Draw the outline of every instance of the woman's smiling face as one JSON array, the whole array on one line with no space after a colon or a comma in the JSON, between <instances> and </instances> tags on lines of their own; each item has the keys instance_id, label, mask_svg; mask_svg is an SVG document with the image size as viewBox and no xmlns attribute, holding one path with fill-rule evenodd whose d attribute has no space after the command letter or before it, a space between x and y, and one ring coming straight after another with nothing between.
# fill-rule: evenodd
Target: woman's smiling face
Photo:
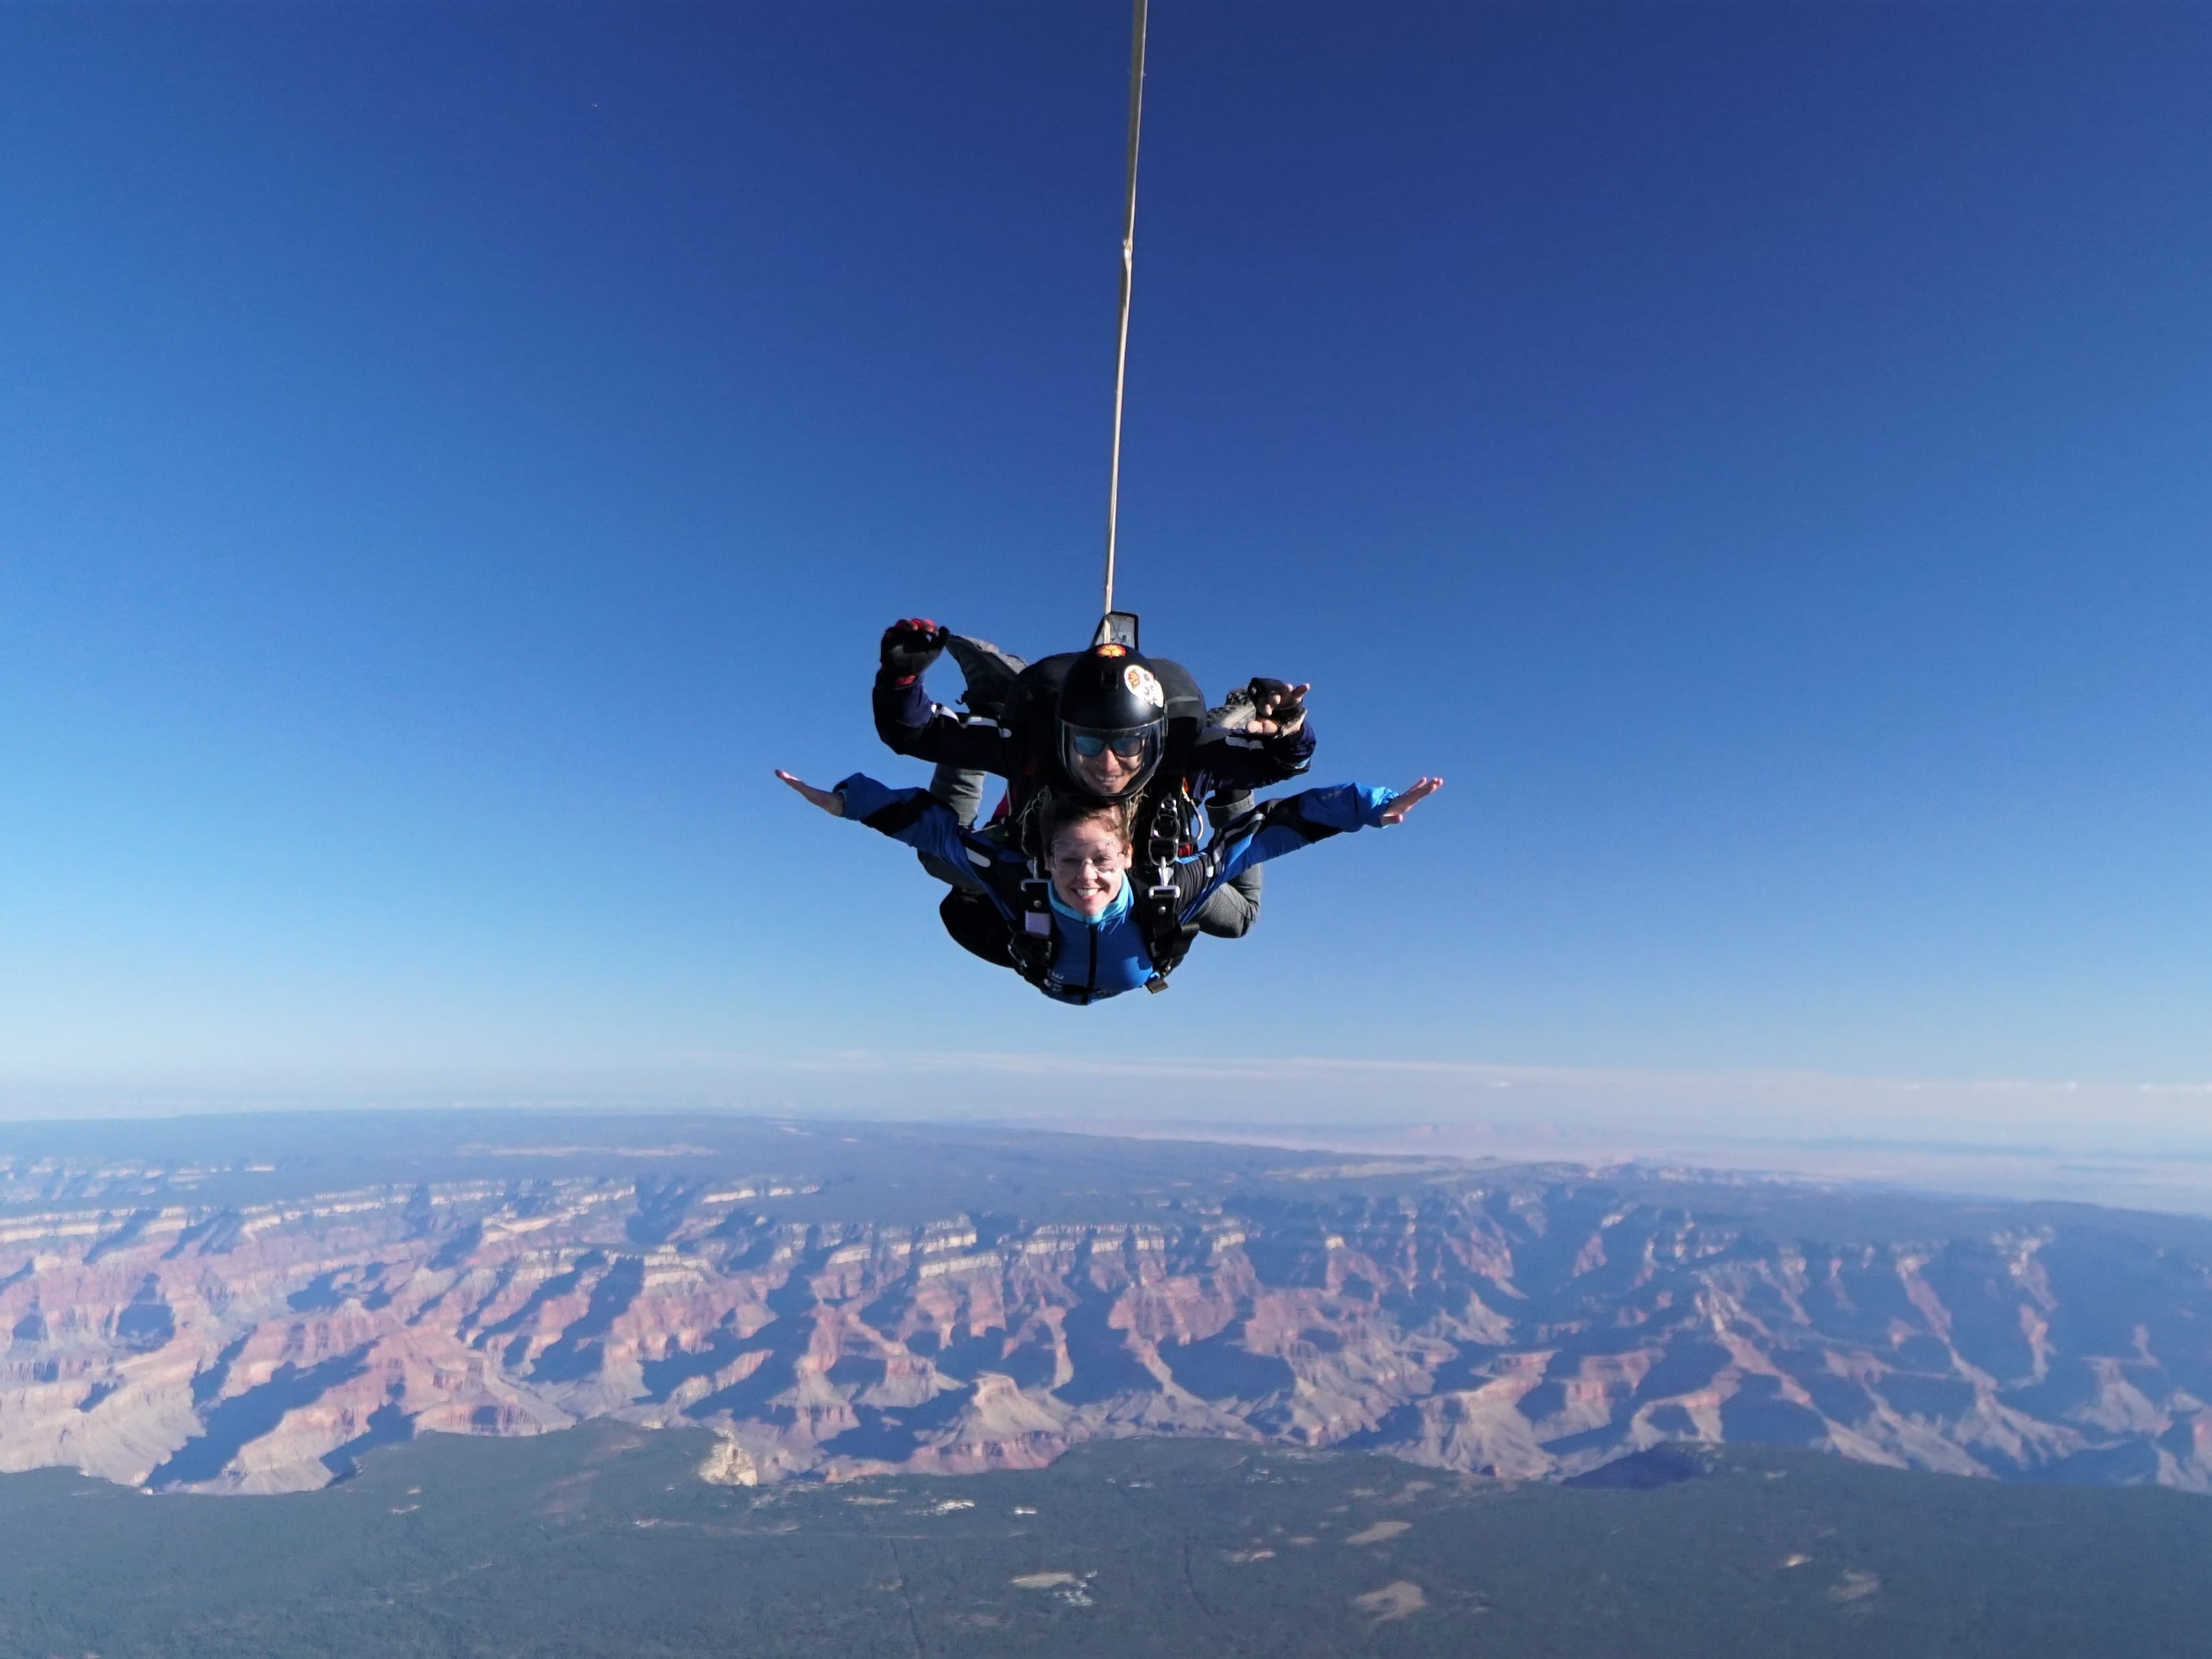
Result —
<instances>
[{"instance_id":1,"label":"woman's smiling face","mask_svg":"<svg viewBox=\"0 0 2212 1659\"><path fill-rule=\"evenodd\" d=\"M1117 835L1111 819L1095 817L1068 824L1054 836L1047 863L1054 890L1063 904L1089 920L1103 913L1119 895L1133 856L1130 844Z\"/></svg>"}]
</instances>

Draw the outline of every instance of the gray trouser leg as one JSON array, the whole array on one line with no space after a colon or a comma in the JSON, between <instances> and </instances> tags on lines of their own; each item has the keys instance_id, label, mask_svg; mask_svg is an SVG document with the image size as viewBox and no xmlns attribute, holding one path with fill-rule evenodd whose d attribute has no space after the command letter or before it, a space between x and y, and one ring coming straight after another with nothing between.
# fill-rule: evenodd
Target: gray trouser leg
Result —
<instances>
[{"instance_id":1,"label":"gray trouser leg","mask_svg":"<svg viewBox=\"0 0 2212 1659\"><path fill-rule=\"evenodd\" d=\"M972 826L980 811L987 775L983 771L961 769L942 763L936 767L927 792L933 799L951 810L963 826ZM927 854L917 854L918 860L928 873L959 890L981 892L982 885L968 869Z\"/></svg>"},{"instance_id":2,"label":"gray trouser leg","mask_svg":"<svg viewBox=\"0 0 2212 1659\"><path fill-rule=\"evenodd\" d=\"M951 811L963 827L972 827L980 811L988 774L980 770L965 770L941 763L935 769L927 791L932 798Z\"/></svg>"},{"instance_id":3,"label":"gray trouser leg","mask_svg":"<svg viewBox=\"0 0 2212 1659\"><path fill-rule=\"evenodd\" d=\"M1209 936L1228 939L1242 938L1255 922L1261 903L1263 868L1255 865L1233 878L1211 896L1196 917L1200 931Z\"/></svg>"},{"instance_id":4,"label":"gray trouser leg","mask_svg":"<svg viewBox=\"0 0 2212 1659\"><path fill-rule=\"evenodd\" d=\"M1255 924L1261 897L1262 869L1255 866L1236 877L1212 895L1197 915L1200 930L1208 936L1228 939L1242 938ZM1208 799L1206 809L1209 823L1215 831L1251 809L1254 799L1249 790L1232 795L1218 792Z\"/></svg>"}]
</instances>

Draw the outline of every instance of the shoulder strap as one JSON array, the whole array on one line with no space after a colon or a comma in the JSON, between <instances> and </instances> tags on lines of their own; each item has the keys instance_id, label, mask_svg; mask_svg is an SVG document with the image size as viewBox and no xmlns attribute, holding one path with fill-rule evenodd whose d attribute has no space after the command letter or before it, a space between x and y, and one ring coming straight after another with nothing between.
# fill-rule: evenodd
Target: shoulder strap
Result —
<instances>
[{"instance_id":1,"label":"shoulder strap","mask_svg":"<svg viewBox=\"0 0 2212 1659\"><path fill-rule=\"evenodd\" d=\"M1153 994L1168 989L1168 976L1182 963L1199 930L1196 924L1182 920L1182 898L1176 880L1176 864L1186 848L1196 808L1178 782L1175 787L1159 789L1147 805L1141 860L1131 873L1133 881L1141 875L1133 896L1133 913L1154 971L1146 988Z\"/></svg>"},{"instance_id":2,"label":"shoulder strap","mask_svg":"<svg viewBox=\"0 0 2212 1659\"><path fill-rule=\"evenodd\" d=\"M1051 910L1048 878L1044 871L1038 845L1040 814L1035 810L1036 799L1033 794L1008 826L1008 838L1024 854L1027 872L1011 896L1014 914L1008 940L1008 954L1017 974L1038 989L1044 990L1060 949L1060 935Z\"/></svg>"}]
</instances>

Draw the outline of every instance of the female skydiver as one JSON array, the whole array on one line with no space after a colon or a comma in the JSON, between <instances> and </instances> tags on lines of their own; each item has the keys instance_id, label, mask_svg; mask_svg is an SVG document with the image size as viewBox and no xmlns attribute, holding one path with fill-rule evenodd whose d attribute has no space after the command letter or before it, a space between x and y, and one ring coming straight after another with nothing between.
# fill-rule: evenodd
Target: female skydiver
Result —
<instances>
[{"instance_id":1,"label":"female skydiver","mask_svg":"<svg viewBox=\"0 0 2212 1659\"><path fill-rule=\"evenodd\" d=\"M1042 878L1018 849L959 825L952 812L920 789L895 790L857 773L830 790L818 789L780 769L776 776L825 812L857 820L908 845L970 866L1005 927L1009 963L1049 998L1081 1006L1139 988L1161 990L1188 940L1189 926L1211 894L1239 872L1347 830L1395 824L1443 782L1425 775L1401 793L1352 785L1316 789L1263 804L1217 834L1203 852L1140 870L1148 884L1140 896L1130 878L1136 857L1129 803L1061 794L1043 803Z\"/></svg>"}]
</instances>

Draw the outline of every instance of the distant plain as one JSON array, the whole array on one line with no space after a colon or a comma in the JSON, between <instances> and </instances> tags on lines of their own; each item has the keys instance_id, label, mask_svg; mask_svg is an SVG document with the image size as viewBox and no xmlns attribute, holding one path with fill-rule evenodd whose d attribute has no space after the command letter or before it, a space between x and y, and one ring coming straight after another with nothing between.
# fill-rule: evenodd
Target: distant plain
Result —
<instances>
[{"instance_id":1,"label":"distant plain","mask_svg":"<svg viewBox=\"0 0 2212 1659\"><path fill-rule=\"evenodd\" d=\"M247 1501L139 1495L57 1471L0 1479L0 1650L137 1659L235 1659L246 1655L749 1655L770 1659L895 1659L950 1654L1395 1656L1616 1654L1645 1659L1851 1659L1869 1655L1954 1659L2148 1659L2198 1655L2212 1604L2212 1504L2160 1490L2027 1487L1885 1470L1780 1449L1732 1449L1650 1490L1487 1482L1372 1456L1198 1442L1133 1440L1082 1446L1046 1471L748 1489L706 1485L696 1474L714 1442L703 1431L644 1432L605 1422L523 1441L437 1437L373 1453L356 1478L321 1492Z\"/></svg>"}]
</instances>

